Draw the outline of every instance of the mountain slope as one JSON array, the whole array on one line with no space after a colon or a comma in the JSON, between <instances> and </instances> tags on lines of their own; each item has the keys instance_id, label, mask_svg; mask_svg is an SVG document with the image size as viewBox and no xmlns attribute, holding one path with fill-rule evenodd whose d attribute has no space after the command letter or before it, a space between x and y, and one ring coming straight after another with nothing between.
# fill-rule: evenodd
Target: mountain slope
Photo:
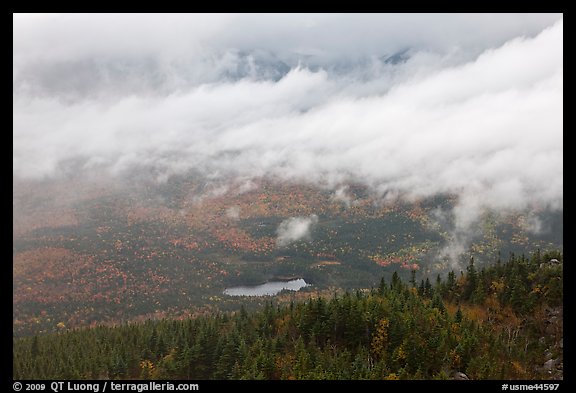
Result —
<instances>
[{"instance_id":1,"label":"mountain slope","mask_svg":"<svg viewBox=\"0 0 576 393\"><path fill-rule=\"evenodd\" d=\"M14 340L14 379L138 378L153 379L443 379L462 372L470 379L552 379L562 377L562 255L558 253L537 254L528 259L511 256L507 263L498 263L489 268L477 270L471 262L466 274L458 278L453 273L431 285L428 280L412 284L403 282L395 273L390 283L381 282L378 288L330 298L316 297L305 301L282 306L267 301L263 310L250 313L243 309L233 314L218 313L193 319L152 321L115 327L104 327Z\"/></svg>"},{"instance_id":2,"label":"mountain slope","mask_svg":"<svg viewBox=\"0 0 576 393\"><path fill-rule=\"evenodd\" d=\"M540 222L549 229L535 234L526 223L534 216L521 213L505 215L486 212L477 228L464 240L456 230L451 210L455 202L452 196L440 196L411 202L391 201L384 203L365 187L350 184L335 192L304 184L281 183L268 180L214 184L205 179L181 176L162 184L142 182L136 177L124 187L73 180L75 193L69 196L67 182L16 187L23 193L14 197L18 202L13 243L13 277L14 333L18 335L58 331L62 325L69 328L142 319L194 315L212 310L238 310L242 303L249 308L262 304L262 299L238 299L222 295L224 289L232 286L257 284L282 277L301 277L313 285L303 291L351 290L378 285L378 278L384 276L388 281L396 270L404 279L416 268L419 278L431 277L451 269L462 270L466 263L466 255L474 255L479 266L511 251L558 248L562 246L562 214L542 212ZM304 223L300 233L293 232L297 223Z\"/></svg>"}]
</instances>

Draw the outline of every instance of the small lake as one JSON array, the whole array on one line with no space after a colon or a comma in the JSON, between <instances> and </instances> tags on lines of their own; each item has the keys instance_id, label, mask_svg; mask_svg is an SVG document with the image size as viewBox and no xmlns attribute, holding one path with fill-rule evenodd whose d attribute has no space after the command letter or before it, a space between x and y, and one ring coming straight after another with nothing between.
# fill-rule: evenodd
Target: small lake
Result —
<instances>
[{"instance_id":1,"label":"small lake","mask_svg":"<svg viewBox=\"0 0 576 393\"><path fill-rule=\"evenodd\" d=\"M272 296L278 294L280 291L285 290L297 291L304 287L308 286L308 285L303 278L287 281L272 281L256 286L239 286L225 289L224 294L231 296Z\"/></svg>"}]
</instances>

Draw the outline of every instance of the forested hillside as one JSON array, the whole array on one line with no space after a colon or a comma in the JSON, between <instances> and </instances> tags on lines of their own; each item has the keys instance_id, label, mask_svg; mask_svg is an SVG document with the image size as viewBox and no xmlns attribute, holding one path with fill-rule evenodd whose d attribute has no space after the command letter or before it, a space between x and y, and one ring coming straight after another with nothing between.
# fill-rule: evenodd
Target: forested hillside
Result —
<instances>
[{"instance_id":1,"label":"forested hillside","mask_svg":"<svg viewBox=\"0 0 576 393\"><path fill-rule=\"evenodd\" d=\"M310 298L306 301L284 305L268 302L263 309L253 312L217 313L192 319L151 321L112 327L99 327L31 337L13 339L13 379L93 379L100 378L133 379L488 379L562 379L563 355L563 264L561 252L537 253L527 257L510 255L507 262L496 261L491 267L477 268L472 258L465 272L451 272L445 277L417 281L414 276L408 283L395 273L389 282L383 280L377 288L336 296Z\"/></svg>"},{"instance_id":2,"label":"forested hillside","mask_svg":"<svg viewBox=\"0 0 576 393\"><path fill-rule=\"evenodd\" d=\"M400 200L384 202L364 185L349 184L338 193L315 186L262 179L244 183L231 183L225 192L201 176L174 176L163 184L140 181L136 172L134 181L113 187L76 179L51 182L51 189L36 183L18 183L14 196L16 207L13 244L13 333L18 336L50 333L66 329L153 319L186 317L218 311L238 311L242 303L249 311L263 303L258 299L245 300L222 295L227 287L255 285L282 277L301 277L311 284L312 291L354 290L376 286L381 276L390 281L394 271L407 281L413 268L419 275L435 277L437 271L446 274L451 265L468 263L465 254L473 254L479 267L494 261L499 253L527 253L538 249L562 249L563 217L561 211L516 212L512 214L484 211L477 226L462 239L453 212L458 199L453 195L438 195L409 202ZM280 229L294 220L308 222L307 235L288 244L280 243ZM60 190L76 189L70 200L61 197Z\"/></svg>"}]
</instances>

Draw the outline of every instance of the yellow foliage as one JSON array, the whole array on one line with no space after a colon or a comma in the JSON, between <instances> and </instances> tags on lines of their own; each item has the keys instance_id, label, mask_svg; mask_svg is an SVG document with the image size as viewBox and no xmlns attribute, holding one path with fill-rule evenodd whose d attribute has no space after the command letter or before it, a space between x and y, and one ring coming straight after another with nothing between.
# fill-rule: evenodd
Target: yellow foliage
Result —
<instances>
[{"instance_id":1,"label":"yellow foliage","mask_svg":"<svg viewBox=\"0 0 576 393\"><path fill-rule=\"evenodd\" d=\"M538 285L533 288L532 293L537 294L541 294L543 292L541 286L542 285Z\"/></svg>"},{"instance_id":2,"label":"yellow foliage","mask_svg":"<svg viewBox=\"0 0 576 393\"><path fill-rule=\"evenodd\" d=\"M490 295L492 296L487 297L485 301L485 306L489 309L493 311L497 311L500 310L501 306L499 301L497 297L494 295Z\"/></svg>"},{"instance_id":3,"label":"yellow foliage","mask_svg":"<svg viewBox=\"0 0 576 393\"><path fill-rule=\"evenodd\" d=\"M502 279L501 279L497 281L492 281L491 286L491 290L497 294L499 294L504 290L505 286L504 280Z\"/></svg>"},{"instance_id":4,"label":"yellow foliage","mask_svg":"<svg viewBox=\"0 0 576 393\"><path fill-rule=\"evenodd\" d=\"M461 356L457 353L456 349L451 349L453 350L450 350L449 356L452 367L457 369L460 367L461 363Z\"/></svg>"},{"instance_id":5,"label":"yellow foliage","mask_svg":"<svg viewBox=\"0 0 576 393\"><path fill-rule=\"evenodd\" d=\"M468 319L473 320L477 322L482 323L487 320L487 312L485 308L481 306L477 305L463 305L462 310L464 314Z\"/></svg>"},{"instance_id":6,"label":"yellow foliage","mask_svg":"<svg viewBox=\"0 0 576 393\"><path fill-rule=\"evenodd\" d=\"M148 360L142 360L139 365L142 370L146 369L147 370L153 370L155 367L154 363L152 361Z\"/></svg>"},{"instance_id":7,"label":"yellow foliage","mask_svg":"<svg viewBox=\"0 0 576 393\"><path fill-rule=\"evenodd\" d=\"M386 347L388 343L388 337L389 319L381 319L378 324L378 326L374 335L371 344L371 348L372 352L375 357L379 357L384 352Z\"/></svg>"},{"instance_id":8,"label":"yellow foliage","mask_svg":"<svg viewBox=\"0 0 576 393\"><path fill-rule=\"evenodd\" d=\"M404 348L404 344L402 344L396 349L395 354L395 360L398 361L403 362L406 360L407 356L406 352Z\"/></svg>"},{"instance_id":9,"label":"yellow foliage","mask_svg":"<svg viewBox=\"0 0 576 393\"><path fill-rule=\"evenodd\" d=\"M474 305L465 303L458 305L451 303L446 302L445 306L449 314L454 315L459 307L460 307L462 313L465 318L481 323L485 322L488 318L487 308L482 305ZM491 303L490 302L487 298L487 303Z\"/></svg>"},{"instance_id":10,"label":"yellow foliage","mask_svg":"<svg viewBox=\"0 0 576 393\"><path fill-rule=\"evenodd\" d=\"M384 380L398 380L400 379L398 375L394 373L390 373L389 375L384 378Z\"/></svg>"},{"instance_id":11,"label":"yellow foliage","mask_svg":"<svg viewBox=\"0 0 576 393\"><path fill-rule=\"evenodd\" d=\"M526 370L519 361L511 361L512 367L515 373L518 377L526 377L527 373Z\"/></svg>"}]
</instances>

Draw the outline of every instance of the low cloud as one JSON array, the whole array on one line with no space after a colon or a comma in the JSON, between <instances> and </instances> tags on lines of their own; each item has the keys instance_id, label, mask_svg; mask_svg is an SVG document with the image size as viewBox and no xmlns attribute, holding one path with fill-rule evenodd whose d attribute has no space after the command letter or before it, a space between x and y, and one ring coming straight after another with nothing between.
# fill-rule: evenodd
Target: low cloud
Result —
<instances>
[{"instance_id":1,"label":"low cloud","mask_svg":"<svg viewBox=\"0 0 576 393\"><path fill-rule=\"evenodd\" d=\"M548 228L545 228L541 220L535 215L530 215L526 220L526 230L534 234L540 234L544 233L548 231Z\"/></svg>"},{"instance_id":2,"label":"low cloud","mask_svg":"<svg viewBox=\"0 0 576 393\"><path fill-rule=\"evenodd\" d=\"M258 185L254 182L250 180L246 180L240 183L240 184L235 191L237 195L239 195L258 189Z\"/></svg>"},{"instance_id":3,"label":"low cloud","mask_svg":"<svg viewBox=\"0 0 576 393\"><path fill-rule=\"evenodd\" d=\"M219 184L208 184L205 188L203 192L191 196L191 202L196 205L201 205L205 199L209 199L221 197L225 195L229 190L229 186L225 184L217 185Z\"/></svg>"},{"instance_id":4,"label":"low cloud","mask_svg":"<svg viewBox=\"0 0 576 393\"><path fill-rule=\"evenodd\" d=\"M277 230L277 243L278 247L284 247L295 241L302 240L309 240L310 238L312 227L318 223L318 218L315 214L308 217L292 217L281 222Z\"/></svg>"},{"instance_id":5,"label":"low cloud","mask_svg":"<svg viewBox=\"0 0 576 393\"><path fill-rule=\"evenodd\" d=\"M38 18L15 17L13 69L13 173L15 178L42 179L61 175L72 161L75 172L98 170L116 178L138 168L155 168L156 181L167 181L173 174L201 173L218 185L228 179L242 179L243 183L230 191L250 192L260 176L332 187L335 199L349 204L343 183L360 182L385 201L421 198L441 193L459 196L453 214L457 232L467 232L485 208L506 211L563 207L563 18L559 14L507 15L317 15L276 16L262 15L154 16L120 15L102 16L56 15ZM205 194L212 197L229 189L224 187Z\"/></svg>"},{"instance_id":6,"label":"low cloud","mask_svg":"<svg viewBox=\"0 0 576 393\"><path fill-rule=\"evenodd\" d=\"M233 206L226 209L226 216L234 220L239 220L240 216L240 208L237 206Z\"/></svg>"},{"instance_id":7,"label":"low cloud","mask_svg":"<svg viewBox=\"0 0 576 393\"><path fill-rule=\"evenodd\" d=\"M348 186L341 186L335 190L331 198L332 200L343 203L347 208L349 208L353 202L352 197L349 196L348 191Z\"/></svg>"},{"instance_id":8,"label":"low cloud","mask_svg":"<svg viewBox=\"0 0 576 393\"><path fill-rule=\"evenodd\" d=\"M530 212L524 219L521 223L524 229L530 233L534 235L543 235L548 234L552 232L552 223L549 216L547 220L543 219L535 212Z\"/></svg>"}]
</instances>

